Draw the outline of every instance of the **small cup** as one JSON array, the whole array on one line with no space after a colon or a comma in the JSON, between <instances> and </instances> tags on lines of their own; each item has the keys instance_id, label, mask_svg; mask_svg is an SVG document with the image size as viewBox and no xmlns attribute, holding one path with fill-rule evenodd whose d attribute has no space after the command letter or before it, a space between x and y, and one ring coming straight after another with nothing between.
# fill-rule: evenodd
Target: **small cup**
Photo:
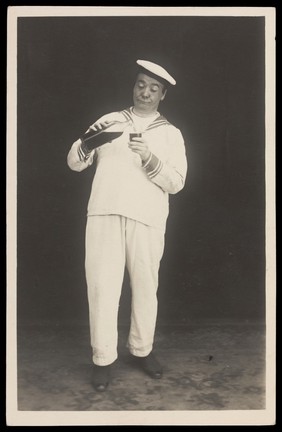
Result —
<instances>
[{"instance_id":1,"label":"small cup","mask_svg":"<svg viewBox=\"0 0 282 432\"><path fill-rule=\"evenodd\" d=\"M133 140L131 139L138 137L142 137L142 133L138 133L134 132L136 133L130 133L129 136L131 142Z\"/></svg>"}]
</instances>

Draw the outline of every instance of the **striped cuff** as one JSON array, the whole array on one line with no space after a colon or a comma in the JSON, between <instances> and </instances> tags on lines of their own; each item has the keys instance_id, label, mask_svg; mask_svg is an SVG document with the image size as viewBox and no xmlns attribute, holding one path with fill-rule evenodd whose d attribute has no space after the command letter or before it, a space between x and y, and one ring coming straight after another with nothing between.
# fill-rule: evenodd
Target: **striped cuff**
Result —
<instances>
[{"instance_id":1,"label":"striped cuff","mask_svg":"<svg viewBox=\"0 0 282 432\"><path fill-rule=\"evenodd\" d=\"M80 145L79 145L77 150L80 161L85 162L90 156L91 150L89 150L85 142L83 140Z\"/></svg>"},{"instance_id":2,"label":"striped cuff","mask_svg":"<svg viewBox=\"0 0 282 432\"><path fill-rule=\"evenodd\" d=\"M143 164L143 168L144 168L147 174L150 179L154 178L161 170L163 166L163 164L160 159L159 159L152 153L151 152L150 156L147 161Z\"/></svg>"}]
</instances>

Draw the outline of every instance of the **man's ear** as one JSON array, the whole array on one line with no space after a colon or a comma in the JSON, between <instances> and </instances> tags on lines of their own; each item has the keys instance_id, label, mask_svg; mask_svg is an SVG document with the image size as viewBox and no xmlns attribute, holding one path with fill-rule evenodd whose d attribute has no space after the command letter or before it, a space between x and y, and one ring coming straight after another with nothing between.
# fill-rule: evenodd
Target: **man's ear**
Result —
<instances>
[{"instance_id":1,"label":"man's ear","mask_svg":"<svg viewBox=\"0 0 282 432\"><path fill-rule=\"evenodd\" d=\"M167 91L167 89L165 89L162 96L160 100L163 101L165 98Z\"/></svg>"}]
</instances>

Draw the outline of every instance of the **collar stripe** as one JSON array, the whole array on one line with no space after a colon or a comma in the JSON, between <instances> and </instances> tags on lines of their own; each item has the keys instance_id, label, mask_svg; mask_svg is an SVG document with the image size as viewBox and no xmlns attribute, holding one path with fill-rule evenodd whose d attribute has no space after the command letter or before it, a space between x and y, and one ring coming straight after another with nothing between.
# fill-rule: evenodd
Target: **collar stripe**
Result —
<instances>
[{"instance_id":1,"label":"collar stripe","mask_svg":"<svg viewBox=\"0 0 282 432\"><path fill-rule=\"evenodd\" d=\"M144 132L163 125L170 125L170 124L164 116L160 114L153 122L149 124L149 125ZM120 112L125 116L126 120L130 120L130 121L134 122L133 119L132 115L133 111L132 112L132 107L130 107Z\"/></svg>"},{"instance_id":2,"label":"collar stripe","mask_svg":"<svg viewBox=\"0 0 282 432\"><path fill-rule=\"evenodd\" d=\"M133 121L130 110L128 109L126 109L120 112L125 116L126 120L130 120Z\"/></svg>"},{"instance_id":3,"label":"collar stripe","mask_svg":"<svg viewBox=\"0 0 282 432\"><path fill-rule=\"evenodd\" d=\"M161 126L168 125L170 124L166 121L160 121L155 123L153 123L145 130L147 131Z\"/></svg>"}]
</instances>

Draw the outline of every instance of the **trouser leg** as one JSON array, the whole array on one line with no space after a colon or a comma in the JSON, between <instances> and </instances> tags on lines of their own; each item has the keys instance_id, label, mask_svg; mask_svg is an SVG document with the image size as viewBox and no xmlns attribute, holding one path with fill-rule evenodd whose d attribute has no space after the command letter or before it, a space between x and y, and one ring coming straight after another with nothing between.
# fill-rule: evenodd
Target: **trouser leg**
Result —
<instances>
[{"instance_id":1,"label":"trouser leg","mask_svg":"<svg viewBox=\"0 0 282 432\"><path fill-rule=\"evenodd\" d=\"M153 345L157 313L158 302L157 300L158 276L160 261L162 257L164 248L164 233L157 229L153 228L132 220L128 220L126 228L126 254L127 266L130 278L132 293L131 318L131 323L128 344L129 349L132 354L141 357L146 356L151 352Z\"/></svg>"},{"instance_id":2,"label":"trouser leg","mask_svg":"<svg viewBox=\"0 0 282 432\"><path fill-rule=\"evenodd\" d=\"M102 366L110 364L117 359L117 321L119 302L124 273L125 261L124 218L114 215L107 215L103 216L92 216L88 217L86 229L86 258L85 263L89 308L91 344L93 352L93 362L98 365Z\"/></svg>"}]
</instances>

